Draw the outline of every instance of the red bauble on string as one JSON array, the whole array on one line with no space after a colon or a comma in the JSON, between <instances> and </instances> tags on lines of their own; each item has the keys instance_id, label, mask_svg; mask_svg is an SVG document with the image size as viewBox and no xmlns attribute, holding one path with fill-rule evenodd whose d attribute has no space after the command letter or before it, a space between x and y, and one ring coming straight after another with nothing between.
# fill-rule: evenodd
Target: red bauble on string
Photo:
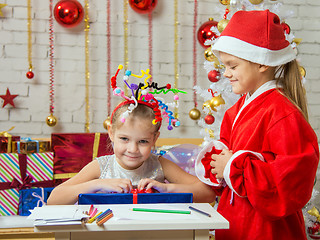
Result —
<instances>
[{"instance_id":1,"label":"red bauble on string","mask_svg":"<svg viewBox=\"0 0 320 240\"><path fill-rule=\"evenodd\" d=\"M284 22L282 22L281 25L286 33L286 34L290 34L291 30L290 26L286 23Z\"/></svg>"},{"instance_id":2,"label":"red bauble on string","mask_svg":"<svg viewBox=\"0 0 320 240\"><path fill-rule=\"evenodd\" d=\"M129 3L132 9L138 13L143 14L151 13L155 7L157 3L157 0L129 0Z\"/></svg>"},{"instance_id":3,"label":"red bauble on string","mask_svg":"<svg viewBox=\"0 0 320 240\"><path fill-rule=\"evenodd\" d=\"M220 80L220 76L221 76L220 72L216 70L211 70L208 74L208 79L212 82L216 82Z\"/></svg>"},{"instance_id":4,"label":"red bauble on string","mask_svg":"<svg viewBox=\"0 0 320 240\"><path fill-rule=\"evenodd\" d=\"M81 4L76 0L61 0L55 5L54 12L54 16L57 22L64 27L69 28L75 27L76 26L82 21L84 14L84 10Z\"/></svg>"},{"instance_id":5,"label":"red bauble on string","mask_svg":"<svg viewBox=\"0 0 320 240\"><path fill-rule=\"evenodd\" d=\"M307 231L310 238L313 239L320 239L320 224L317 220L316 223L315 221L311 227L308 227Z\"/></svg>"},{"instance_id":6,"label":"red bauble on string","mask_svg":"<svg viewBox=\"0 0 320 240\"><path fill-rule=\"evenodd\" d=\"M213 124L215 120L214 116L210 114L208 115L204 118L205 123L209 125Z\"/></svg>"},{"instance_id":7,"label":"red bauble on string","mask_svg":"<svg viewBox=\"0 0 320 240\"><path fill-rule=\"evenodd\" d=\"M215 33L210 30L212 27L217 26L218 22L215 21L211 18L208 19L210 20L206 22L201 25L198 30L197 34L197 38L199 42L204 48L209 48L207 47L209 46L204 44L206 40L209 40L213 38L213 37L216 38L218 37Z\"/></svg>"},{"instance_id":8,"label":"red bauble on string","mask_svg":"<svg viewBox=\"0 0 320 240\"><path fill-rule=\"evenodd\" d=\"M32 79L34 77L34 73L32 71L28 71L26 74L26 76L28 79Z\"/></svg>"}]
</instances>

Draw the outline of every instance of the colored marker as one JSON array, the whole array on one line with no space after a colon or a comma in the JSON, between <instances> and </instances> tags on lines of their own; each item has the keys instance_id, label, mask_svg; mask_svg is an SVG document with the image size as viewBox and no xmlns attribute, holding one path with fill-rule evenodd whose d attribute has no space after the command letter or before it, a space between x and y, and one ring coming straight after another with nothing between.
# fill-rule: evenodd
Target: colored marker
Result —
<instances>
[{"instance_id":1,"label":"colored marker","mask_svg":"<svg viewBox=\"0 0 320 240\"><path fill-rule=\"evenodd\" d=\"M197 212L207 216L210 217L212 216L210 214L198 209L191 206L189 206L189 209L193 210Z\"/></svg>"},{"instance_id":2,"label":"colored marker","mask_svg":"<svg viewBox=\"0 0 320 240\"><path fill-rule=\"evenodd\" d=\"M131 210L135 211L148 212L165 213L169 213L184 214L191 214L191 211L177 210L171 210L159 209L155 209L139 208L134 208Z\"/></svg>"}]
</instances>

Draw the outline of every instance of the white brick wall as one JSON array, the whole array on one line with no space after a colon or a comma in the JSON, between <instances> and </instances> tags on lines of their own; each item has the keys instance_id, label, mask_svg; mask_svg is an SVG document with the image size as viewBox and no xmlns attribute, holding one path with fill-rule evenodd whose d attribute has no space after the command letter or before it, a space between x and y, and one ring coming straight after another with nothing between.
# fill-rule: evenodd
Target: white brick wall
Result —
<instances>
[{"instance_id":1,"label":"white brick wall","mask_svg":"<svg viewBox=\"0 0 320 240\"><path fill-rule=\"evenodd\" d=\"M84 22L72 29L63 28L54 21L55 43L54 49L55 65L55 115L59 121L56 127L47 126L45 120L49 113L49 0L32 0L32 24L33 62L35 78L31 80L26 78L24 74L28 71L27 46L28 42L27 25L27 2L19 0L0 0L0 2L9 4L1 10L5 17L0 18L0 94L5 94L6 88L10 89L11 93L20 95L14 100L16 108L8 106L1 108L3 101L0 99L0 131L6 130L15 125L11 133L23 136L36 137L49 137L52 132L83 132L85 121L85 45ZM310 121L319 138L320 134L320 104L319 100L320 88L320 39L320 1L310 0L286 0L282 8L285 12L288 8L294 12L293 17L289 18L288 22L296 37L304 39L299 47L298 45L299 57L307 72L307 81L306 85L310 110ZM106 33L106 1L102 0L89 1L90 34L89 38L90 44L90 131L105 131L102 124L106 118L107 104L107 91L106 68L107 64ZM200 137L198 125L188 117L188 111L193 108L192 90L193 82L192 36L194 4L192 0L178 0L179 41L178 52L179 88L188 91L189 95L181 96L181 106L178 113L183 126L171 132L163 131L161 137ZM153 75L155 81L174 83L174 0L159 0L153 15ZM139 73L141 69L148 69L148 20L147 15L137 14L128 6L129 29L128 44L129 67L134 72ZM111 65L112 75L116 70L118 65L123 63L124 59L123 30L123 1L111 1L111 44L112 58ZM216 0L200 0L198 4L199 10L198 27L210 17L220 20L224 12L224 7ZM204 57L204 49L197 43L198 85L204 88L210 85L203 67ZM112 97L112 107L120 100ZM198 97L200 109L202 105L202 98ZM83 5L85 0L78 0Z\"/></svg>"}]
</instances>

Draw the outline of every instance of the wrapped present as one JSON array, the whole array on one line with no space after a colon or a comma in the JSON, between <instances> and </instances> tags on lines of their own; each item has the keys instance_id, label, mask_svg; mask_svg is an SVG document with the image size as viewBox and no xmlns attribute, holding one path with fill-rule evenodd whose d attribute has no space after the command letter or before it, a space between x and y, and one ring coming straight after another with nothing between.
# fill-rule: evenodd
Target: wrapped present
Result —
<instances>
[{"instance_id":1,"label":"wrapped present","mask_svg":"<svg viewBox=\"0 0 320 240\"><path fill-rule=\"evenodd\" d=\"M146 204L151 203L149 204L160 203L192 203L193 199L193 193L140 193L136 194L128 193L129 194L123 193L93 193L91 194L79 194L78 203L82 205L89 204Z\"/></svg>"},{"instance_id":2,"label":"wrapped present","mask_svg":"<svg viewBox=\"0 0 320 240\"><path fill-rule=\"evenodd\" d=\"M50 145L50 141L38 140L33 139L29 138L21 138L21 140L19 141L13 141L12 144L12 152L15 153L27 154L30 153L40 153L47 152L51 151Z\"/></svg>"},{"instance_id":3,"label":"wrapped present","mask_svg":"<svg viewBox=\"0 0 320 240\"><path fill-rule=\"evenodd\" d=\"M12 136L11 134L7 133L12 130L15 127L13 127L6 131L0 132L0 153L11 153L12 151L12 141L20 141L20 136Z\"/></svg>"},{"instance_id":4,"label":"wrapped present","mask_svg":"<svg viewBox=\"0 0 320 240\"><path fill-rule=\"evenodd\" d=\"M48 197L53 189L54 188L33 188L31 189L23 189L19 191L19 215L24 216L28 216L31 214L30 210L32 210L36 207L40 207L46 205Z\"/></svg>"},{"instance_id":5,"label":"wrapped present","mask_svg":"<svg viewBox=\"0 0 320 240\"><path fill-rule=\"evenodd\" d=\"M19 197L19 190L22 189L34 187L53 187L53 152L47 152L45 153L24 154L10 153L1 153L0 156L0 215L14 215L18 213Z\"/></svg>"},{"instance_id":6,"label":"wrapped present","mask_svg":"<svg viewBox=\"0 0 320 240\"><path fill-rule=\"evenodd\" d=\"M86 165L90 162L96 157L113 154L113 150L110 139L107 133L52 133L51 138L52 145L52 149L54 153L54 173L55 185L57 185L69 178L75 175Z\"/></svg>"}]
</instances>

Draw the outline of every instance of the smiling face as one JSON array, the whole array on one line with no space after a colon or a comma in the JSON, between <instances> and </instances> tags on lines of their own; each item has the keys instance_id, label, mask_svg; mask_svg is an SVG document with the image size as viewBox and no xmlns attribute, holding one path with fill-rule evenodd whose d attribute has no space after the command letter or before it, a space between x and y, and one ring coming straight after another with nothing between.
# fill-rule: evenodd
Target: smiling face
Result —
<instances>
[{"instance_id":1,"label":"smiling face","mask_svg":"<svg viewBox=\"0 0 320 240\"><path fill-rule=\"evenodd\" d=\"M237 94L243 94L248 93L252 94L261 86L270 79L265 79L263 74L268 67L260 64L254 63L248 61L234 56L223 52L219 53L221 60L225 66L224 76L228 78L232 86L233 92Z\"/></svg>"},{"instance_id":2,"label":"smiling face","mask_svg":"<svg viewBox=\"0 0 320 240\"><path fill-rule=\"evenodd\" d=\"M114 153L116 157L118 163L124 168L128 170L132 170L137 168L141 166L143 162L147 160L151 153L152 148L154 145L159 135L159 133L156 128L149 119L138 117L129 117L123 124L114 129L110 128L109 131L109 135L114 144Z\"/></svg>"}]
</instances>

